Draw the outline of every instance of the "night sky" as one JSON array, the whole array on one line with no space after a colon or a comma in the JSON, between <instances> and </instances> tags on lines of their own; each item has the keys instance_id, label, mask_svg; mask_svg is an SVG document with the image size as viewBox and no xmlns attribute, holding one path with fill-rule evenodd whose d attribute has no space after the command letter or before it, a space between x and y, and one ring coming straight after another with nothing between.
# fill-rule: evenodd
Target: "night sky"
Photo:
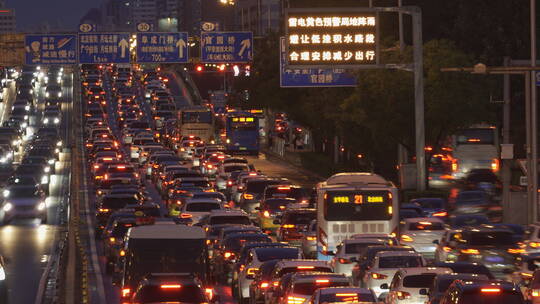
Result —
<instances>
[{"instance_id":1,"label":"night sky","mask_svg":"<svg viewBox=\"0 0 540 304\"><path fill-rule=\"evenodd\" d=\"M101 4L102 0L7 0L5 5L9 8L14 8L16 11L17 25L18 31L30 31L36 28L43 23L47 22L55 28L59 25L66 30L75 30L81 17L87 12L89 8L97 7Z\"/></svg>"}]
</instances>

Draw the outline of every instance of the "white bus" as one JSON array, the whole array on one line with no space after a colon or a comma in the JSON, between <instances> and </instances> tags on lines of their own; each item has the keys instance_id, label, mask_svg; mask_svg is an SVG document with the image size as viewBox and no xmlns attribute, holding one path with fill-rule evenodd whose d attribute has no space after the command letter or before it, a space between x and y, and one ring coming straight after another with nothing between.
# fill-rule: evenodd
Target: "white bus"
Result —
<instances>
[{"instance_id":1,"label":"white bus","mask_svg":"<svg viewBox=\"0 0 540 304\"><path fill-rule=\"evenodd\" d=\"M215 132L214 121L212 112L209 108L202 106L197 106L189 108L181 109L178 113L178 122L180 130L182 136L187 136L191 135L199 137L207 143L215 139Z\"/></svg>"},{"instance_id":2,"label":"white bus","mask_svg":"<svg viewBox=\"0 0 540 304\"><path fill-rule=\"evenodd\" d=\"M317 185L317 252L319 260L330 260L340 242L356 234L389 234L396 233L399 221L399 213L398 190L395 185L377 174L367 173L340 173L332 176L327 180Z\"/></svg>"},{"instance_id":3,"label":"white bus","mask_svg":"<svg viewBox=\"0 0 540 304\"><path fill-rule=\"evenodd\" d=\"M478 125L460 131L460 132L452 137L452 174L456 180L464 178L474 169L490 169L496 174L498 174L499 168L499 146L498 133L495 127L482 125Z\"/></svg>"}]
</instances>

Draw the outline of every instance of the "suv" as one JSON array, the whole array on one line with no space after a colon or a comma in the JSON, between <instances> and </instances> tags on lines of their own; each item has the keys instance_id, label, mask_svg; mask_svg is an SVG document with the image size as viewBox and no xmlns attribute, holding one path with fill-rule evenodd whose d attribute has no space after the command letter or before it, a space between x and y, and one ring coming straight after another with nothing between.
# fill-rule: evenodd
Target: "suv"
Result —
<instances>
[{"instance_id":1,"label":"suv","mask_svg":"<svg viewBox=\"0 0 540 304\"><path fill-rule=\"evenodd\" d=\"M512 283L498 280L472 282L468 281L456 280L449 288L441 299L440 304L480 303L501 304L520 304L525 303L523 296L518 287Z\"/></svg>"}]
</instances>

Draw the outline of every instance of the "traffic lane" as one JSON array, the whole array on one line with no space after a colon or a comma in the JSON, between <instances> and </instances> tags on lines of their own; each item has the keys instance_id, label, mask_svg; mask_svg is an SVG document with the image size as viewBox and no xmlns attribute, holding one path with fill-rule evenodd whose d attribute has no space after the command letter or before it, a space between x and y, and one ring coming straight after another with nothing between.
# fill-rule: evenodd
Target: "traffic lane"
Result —
<instances>
[{"instance_id":1,"label":"traffic lane","mask_svg":"<svg viewBox=\"0 0 540 304\"><path fill-rule=\"evenodd\" d=\"M184 97L179 100L175 99L177 105L184 106L189 106L188 100L191 98L187 89L182 79L178 77L177 73L170 71L172 72L166 71L168 72L164 72L164 76L169 80L167 86L170 92L173 97Z\"/></svg>"},{"instance_id":2,"label":"traffic lane","mask_svg":"<svg viewBox=\"0 0 540 304\"><path fill-rule=\"evenodd\" d=\"M280 177L289 179L290 181L303 187L313 187L316 183L320 181L315 177L292 166L286 162L275 157L268 156L264 153L260 153L258 157L254 156L246 156L249 163L254 165L255 169L262 172L264 175L272 177Z\"/></svg>"}]
</instances>

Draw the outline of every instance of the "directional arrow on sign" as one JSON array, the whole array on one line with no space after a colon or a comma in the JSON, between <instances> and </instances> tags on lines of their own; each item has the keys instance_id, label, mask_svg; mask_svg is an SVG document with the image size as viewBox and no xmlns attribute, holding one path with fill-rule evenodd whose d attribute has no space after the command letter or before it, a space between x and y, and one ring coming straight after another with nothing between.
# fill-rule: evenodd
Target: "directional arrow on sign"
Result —
<instances>
[{"instance_id":1,"label":"directional arrow on sign","mask_svg":"<svg viewBox=\"0 0 540 304\"><path fill-rule=\"evenodd\" d=\"M125 58L126 56L126 51L129 46L129 44L125 39L121 39L123 40L120 40L119 44L118 44L121 49L121 58Z\"/></svg>"},{"instance_id":2,"label":"directional arrow on sign","mask_svg":"<svg viewBox=\"0 0 540 304\"><path fill-rule=\"evenodd\" d=\"M246 39L242 41L241 42L241 46L242 46L238 54L240 56L242 56L246 49L250 47L251 46L251 42L250 39Z\"/></svg>"},{"instance_id":3,"label":"directional arrow on sign","mask_svg":"<svg viewBox=\"0 0 540 304\"><path fill-rule=\"evenodd\" d=\"M187 46L185 41L183 39L179 39L175 46L177 46L179 50L178 49L179 54L179 58L183 58L184 48Z\"/></svg>"}]
</instances>

